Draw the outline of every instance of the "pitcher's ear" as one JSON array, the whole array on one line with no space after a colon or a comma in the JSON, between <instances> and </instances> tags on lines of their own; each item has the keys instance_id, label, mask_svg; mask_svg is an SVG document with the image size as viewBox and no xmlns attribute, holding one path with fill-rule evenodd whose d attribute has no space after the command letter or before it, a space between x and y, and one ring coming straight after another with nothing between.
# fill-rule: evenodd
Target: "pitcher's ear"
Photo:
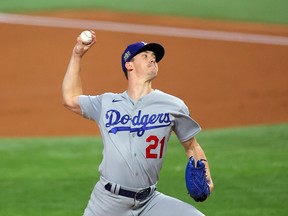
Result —
<instances>
[{"instance_id":1,"label":"pitcher's ear","mask_svg":"<svg viewBox=\"0 0 288 216\"><path fill-rule=\"evenodd\" d=\"M126 61L125 66L127 70L131 70L132 69L132 65L131 62L127 62Z\"/></svg>"}]
</instances>

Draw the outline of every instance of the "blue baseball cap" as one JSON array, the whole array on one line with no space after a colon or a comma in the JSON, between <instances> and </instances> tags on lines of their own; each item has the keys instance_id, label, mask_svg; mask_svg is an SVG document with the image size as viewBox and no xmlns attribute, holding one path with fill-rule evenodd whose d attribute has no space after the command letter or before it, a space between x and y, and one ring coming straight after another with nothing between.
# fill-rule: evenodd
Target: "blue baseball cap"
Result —
<instances>
[{"instance_id":1,"label":"blue baseball cap","mask_svg":"<svg viewBox=\"0 0 288 216\"><path fill-rule=\"evenodd\" d=\"M141 52L148 50L149 51L153 51L156 57L156 61L157 63L163 58L165 51L163 46L157 43L149 43L141 42L137 42L127 46L121 57L122 63L122 69L125 73L126 68L125 65L125 63L130 61L133 57Z\"/></svg>"}]
</instances>

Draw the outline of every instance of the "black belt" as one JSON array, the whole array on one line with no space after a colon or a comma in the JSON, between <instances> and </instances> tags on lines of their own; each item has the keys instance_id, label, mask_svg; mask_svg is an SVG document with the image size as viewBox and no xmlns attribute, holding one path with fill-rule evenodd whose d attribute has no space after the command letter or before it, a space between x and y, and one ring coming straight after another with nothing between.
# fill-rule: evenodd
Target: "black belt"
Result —
<instances>
[{"instance_id":1,"label":"black belt","mask_svg":"<svg viewBox=\"0 0 288 216\"><path fill-rule=\"evenodd\" d=\"M148 188L144 189L137 192L127 190L123 189L121 189L120 187L118 195L119 193L119 195L131 198L133 198L139 201L145 200L150 194L151 190L151 187ZM113 184L109 183L105 185L105 189L111 192L111 189L112 185Z\"/></svg>"}]
</instances>

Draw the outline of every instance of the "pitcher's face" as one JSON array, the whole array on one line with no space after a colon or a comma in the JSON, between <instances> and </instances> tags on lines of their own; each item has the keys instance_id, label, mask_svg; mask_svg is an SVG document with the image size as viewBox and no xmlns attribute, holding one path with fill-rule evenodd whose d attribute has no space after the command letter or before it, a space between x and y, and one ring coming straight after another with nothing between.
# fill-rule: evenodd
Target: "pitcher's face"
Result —
<instances>
[{"instance_id":1,"label":"pitcher's face","mask_svg":"<svg viewBox=\"0 0 288 216\"><path fill-rule=\"evenodd\" d=\"M139 75L143 76L147 76L147 78L152 79L157 76L158 70L158 65L156 61L156 57L153 51L144 51L140 53L133 57L133 61L132 61L134 69L137 73L141 73Z\"/></svg>"}]
</instances>

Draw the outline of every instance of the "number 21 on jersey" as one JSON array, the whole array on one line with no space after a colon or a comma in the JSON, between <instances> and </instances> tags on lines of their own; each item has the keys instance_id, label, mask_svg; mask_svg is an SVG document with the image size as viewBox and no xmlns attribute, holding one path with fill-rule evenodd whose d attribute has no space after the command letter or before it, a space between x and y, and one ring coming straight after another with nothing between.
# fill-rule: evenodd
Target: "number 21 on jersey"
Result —
<instances>
[{"instance_id":1,"label":"number 21 on jersey","mask_svg":"<svg viewBox=\"0 0 288 216\"><path fill-rule=\"evenodd\" d=\"M165 143L165 137L164 137L161 139L154 135L150 135L146 140L147 143L149 144L147 148L146 149L146 158L156 159L157 158L161 159L163 156L163 151Z\"/></svg>"}]
</instances>

